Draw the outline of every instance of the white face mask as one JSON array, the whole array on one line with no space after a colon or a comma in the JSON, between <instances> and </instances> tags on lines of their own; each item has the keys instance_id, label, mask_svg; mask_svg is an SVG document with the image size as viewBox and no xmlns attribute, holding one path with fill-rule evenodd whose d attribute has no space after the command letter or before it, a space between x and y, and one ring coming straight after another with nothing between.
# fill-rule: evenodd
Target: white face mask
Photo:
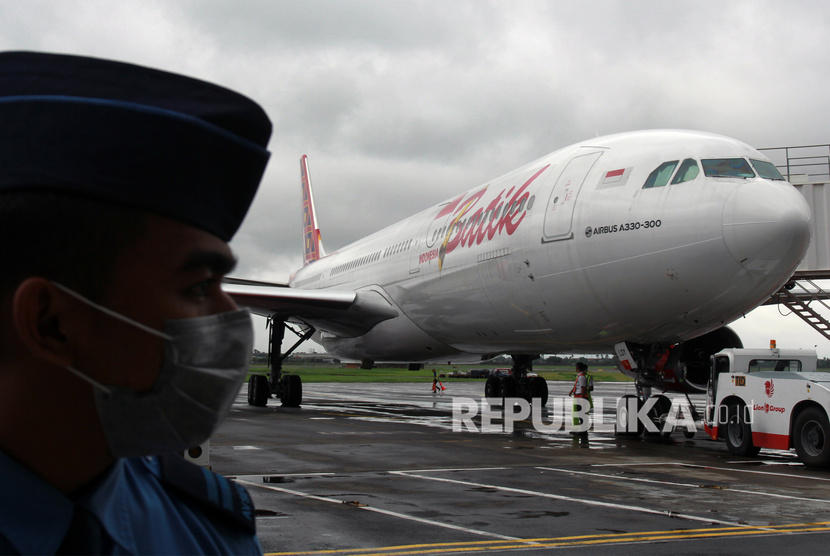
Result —
<instances>
[{"instance_id":1,"label":"white face mask","mask_svg":"<svg viewBox=\"0 0 830 556\"><path fill-rule=\"evenodd\" d=\"M149 392L137 392L129 388L101 384L74 367L68 366L68 370L93 385L99 415L112 455L116 457L129 457L180 452L200 444L208 439L230 409L248 369L253 342L253 329L250 313L245 309L201 317L165 321L163 333L93 302L61 284L53 284L88 305L110 316L164 340L164 359L155 385Z\"/></svg>"}]
</instances>

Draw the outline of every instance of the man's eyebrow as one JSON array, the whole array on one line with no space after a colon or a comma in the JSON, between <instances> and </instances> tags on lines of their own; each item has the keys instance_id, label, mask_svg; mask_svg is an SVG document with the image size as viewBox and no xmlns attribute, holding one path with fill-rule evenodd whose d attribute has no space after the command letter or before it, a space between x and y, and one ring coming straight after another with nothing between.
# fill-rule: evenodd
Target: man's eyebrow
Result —
<instances>
[{"instance_id":1,"label":"man's eyebrow","mask_svg":"<svg viewBox=\"0 0 830 556\"><path fill-rule=\"evenodd\" d=\"M219 275L225 275L231 272L236 267L237 261L235 257L216 251L195 251L188 256L182 266L183 271L190 272L206 268Z\"/></svg>"}]
</instances>

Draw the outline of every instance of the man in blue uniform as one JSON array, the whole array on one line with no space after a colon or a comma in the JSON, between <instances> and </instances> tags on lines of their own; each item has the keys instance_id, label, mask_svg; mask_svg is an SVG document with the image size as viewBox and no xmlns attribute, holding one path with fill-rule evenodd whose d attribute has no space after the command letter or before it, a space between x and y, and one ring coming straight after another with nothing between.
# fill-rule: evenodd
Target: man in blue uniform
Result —
<instances>
[{"instance_id":1,"label":"man in blue uniform","mask_svg":"<svg viewBox=\"0 0 830 556\"><path fill-rule=\"evenodd\" d=\"M206 440L230 408L247 370L252 342L251 320L220 288L220 281L236 262L227 244L246 214L267 163L271 124L261 108L249 99L219 86L152 69L99 59L28 52L0 52L0 318L0 554L139 554L262 553L254 529L254 509L247 491L230 481L186 462L177 454Z\"/></svg>"}]
</instances>

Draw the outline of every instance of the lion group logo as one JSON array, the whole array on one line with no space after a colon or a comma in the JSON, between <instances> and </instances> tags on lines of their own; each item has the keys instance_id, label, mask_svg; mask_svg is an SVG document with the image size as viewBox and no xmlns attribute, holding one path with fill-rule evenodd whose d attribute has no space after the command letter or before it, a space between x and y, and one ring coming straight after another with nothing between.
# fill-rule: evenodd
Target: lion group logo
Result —
<instances>
[{"instance_id":1,"label":"lion group logo","mask_svg":"<svg viewBox=\"0 0 830 556\"><path fill-rule=\"evenodd\" d=\"M765 392L767 396L771 398L773 396L774 392L774 385L772 379L771 379L765 382Z\"/></svg>"}]
</instances>

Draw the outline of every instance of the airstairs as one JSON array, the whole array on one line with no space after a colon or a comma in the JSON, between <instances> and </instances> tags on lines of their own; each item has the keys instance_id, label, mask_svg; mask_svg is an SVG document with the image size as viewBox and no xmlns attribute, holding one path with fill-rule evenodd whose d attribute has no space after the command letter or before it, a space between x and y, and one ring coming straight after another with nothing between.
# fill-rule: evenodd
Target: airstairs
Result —
<instances>
[{"instance_id":1,"label":"airstairs","mask_svg":"<svg viewBox=\"0 0 830 556\"><path fill-rule=\"evenodd\" d=\"M830 144L760 149L776 166L788 181L794 185L804 197L811 209L812 217L812 241L804 260L788 284L773 296L766 304L782 304L830 341L830 321L826 315L830 315L830 223Z\"/></svg>"},{"instance_id":2,"label":"airstairs","mask_svg":"<svg viewBox=\"0 0 830 556\"><path fill-rule=\"evenodd\" d=\"M827 302L830 298L830 292L826 291L818 281L823 277L828 278L822 275L817 276L813 273L797 273L789 283L772 297L769 303L782 305L798 316L827 339L830 340L830 321L820 312L822 308L826 310L825 314L830 314L830 306Z\"/></svg>"}]
</instances>

